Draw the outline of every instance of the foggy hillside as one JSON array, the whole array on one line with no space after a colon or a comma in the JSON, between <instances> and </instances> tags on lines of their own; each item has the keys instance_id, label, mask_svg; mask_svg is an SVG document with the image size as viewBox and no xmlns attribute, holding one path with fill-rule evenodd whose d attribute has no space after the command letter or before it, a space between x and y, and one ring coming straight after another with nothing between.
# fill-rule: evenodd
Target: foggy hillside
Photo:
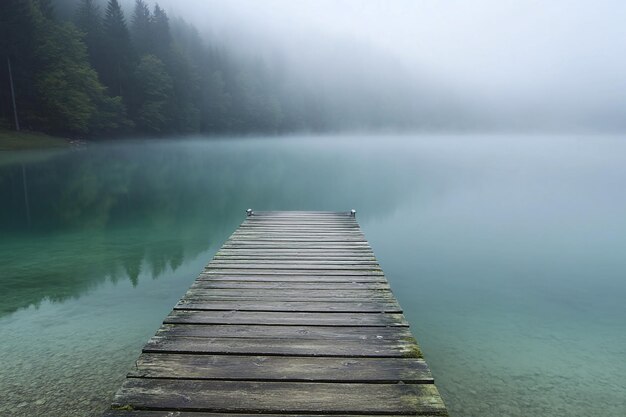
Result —
<instances>
[{"instance_id":1,"label":"foggy hillside","mask_svg":"<svg viewBox=\"0 0 626 417\"><path fill-rule=\"evenodd\" d=\"M166 25L159 36L148 35L144 45L137 35L135 0L119 0L129 42L109 41L109 47L89 45L91 27L77 20L80 8L92 3L104 23L110 0L9 0L3 7L12 3L52 10L49 17L58 25L72 22L82 33L90 64L106 91L103 98L90 98L99 122L93 122L94 115L68 129L69 120L46 120L57 109L42 98L43 92L31 91L32 80L50 72L52 58L26 57L17 53L16 45L23 44L22 51L38 38L14 41L8 29L7 55L13 58L25 123L42 130L95 135L198 133L221 133L372 130L503 131L619 131L626 128L626 28L626 3L607 0L596 2L556 0L548 4L541 2L481 0L474 2L419 0L379 1L201 0L141 2L148 12L146 21L154 21L156 6L163 14ZM11 111L8 89L2 88L1 113L8 125ZM150 74L159 89L135 81L148 79ZM0 74L5 86L9 75L3 67ZM123 57L116 58L119 48L128 48ZM114 68L106 68L107 64L122 59ZM28 27L29 16L17 26Z\"/></svg>"}]
</instances>

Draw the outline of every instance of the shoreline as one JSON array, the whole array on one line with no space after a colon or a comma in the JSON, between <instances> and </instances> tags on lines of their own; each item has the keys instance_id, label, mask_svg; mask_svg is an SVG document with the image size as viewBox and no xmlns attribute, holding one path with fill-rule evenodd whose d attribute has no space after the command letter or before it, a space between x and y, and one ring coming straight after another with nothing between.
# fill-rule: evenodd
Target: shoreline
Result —
<instances>
[{"instance_id":1,"label":"shoreline","mask_svg":"<svg viewBox=\"0 0 626 417\"><path fill-rule=\"evenodd\" d=\"M0 129L0 151L40 150L66 148L72 146L72 142L68 139L49 135L44 133L32 131L15 131L4 129Z\"/></svg>"}]
</instances>

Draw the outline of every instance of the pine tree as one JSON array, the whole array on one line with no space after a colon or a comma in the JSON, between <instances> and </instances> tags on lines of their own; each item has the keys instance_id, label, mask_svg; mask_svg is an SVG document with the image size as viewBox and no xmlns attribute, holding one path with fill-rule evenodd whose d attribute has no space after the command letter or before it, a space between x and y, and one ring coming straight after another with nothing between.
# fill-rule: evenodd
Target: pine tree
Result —
<instances>
[{"instance_id":1,"label":"pine tree","mask_svg":"<svg viewBox=\"0 0 626 417\"><path fill-rule=\"evenodd\" d=\"M154 53L153 46L152 15L148 6L144 0L136 0L131 27L131 36L136 50L139 55Z\"/></svg>"},{"instance_id":2,"label":"pine tree","mask_svg":"<svg viewBox=\"0 0 626 417\"><path fill-rule=\"evenodd\" d=\"M34 7L33 12L35 24L35 38L37 46L34 51L36 72L33 77L36 90L37 107L34 113L40 128L49 131L74 134L86 134L94 130L115 129L124 118L121 101L106 97L104 88L98 80L97 74L89 64L86 48L80 33L72 23L59 24L46 18L40 10ZM101 109L106 113L100 114ZM106 114L110 116L106 121Z\"/></svg>"},{"instance_id":3,"label":"pine tree","mask_svg":"<svg viewBox=\"0 0 626 417\"><path fill-rule=\"evenodd\" d=\"M167 72L164 64L159 58L153 55L143 55L135 71L135 75L137 92L137 98L140 103L134 115L137 126L143 133L160 133L167 130L169 121L168 102L173 94L171 77Z\"/></svg>"},{"instance_id":4,"label":"pine tree","mask_svg":"<svg viewBox=\"0 0 626 417\"><path fill-rule=\"evenodd\" d=\"M122 10L117 0L109 0L106 11L103 23L103 48L102 53L104 63L100 75L103 82L109 89L109 93L113 95L118 95L123 97L127 96L130 84L130 79L129 75L132 70L133 52L129 33Z\"/></svg>"},{"instance_id":5,"label":"pine tree","mask_svg":"<svg viewBox=\"0 0 626 417\"><path fill-rule=\"evenodd\" d=\"M13 126L15 117L12 101L11 87L9 77L8 65L10 61L18 118L22 127L28 128L32 121L32 117L36 104L36 93L33 81L35 67L34 58L34 51L36 46L35 31L35 22L33 17L34 3L21 0L0 0L0 104L2 116Z\"/></svg>"},{"instance_id":6,"label":"pine tree","mask_svg":"<svg viewBox=\"0 0 626 417\"><path fill-rule=\"evenodd\" d=\"M101 56L102 48L102 20L101 11L95 0L82 0L75 14L74 21L78 29L84 33L84 41L87 47L90 61L93 67L100 73L103 69Z\"/></svg>"},{"instance_id":7,"label":"pine tree","mask_svg":"<svg viewBox=\"0 0 626 417\"><path fill-rule=\"evenodd\" d=\"M170 31L169 19L165 11L156 4L155 4L152 18L153 26L152 34L154 39L155 53L160 59L166 62L170 59L172 38Z\"/></svg>"},{"instance_id":8,"label":"pine tree","mask_svg":"<svg viewBox=\"0 0 626 417\"><path fill-rule=\"evenodd\" d=\"M54 7L52 3L52 0L36 0L36 6L37 4L39 10L46 19L54 20L55 16L55 12Z\"/></svg>"}]
</instances>

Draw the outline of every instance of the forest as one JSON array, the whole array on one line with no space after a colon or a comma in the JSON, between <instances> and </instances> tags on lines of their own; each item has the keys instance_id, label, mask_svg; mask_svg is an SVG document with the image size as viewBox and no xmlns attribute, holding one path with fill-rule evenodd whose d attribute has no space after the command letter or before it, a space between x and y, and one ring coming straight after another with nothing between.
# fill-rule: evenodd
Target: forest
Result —
<instances>
[{"instance_id":1,"label":"forest","mask_svg":"<svg viewBox=\"0 0 626 417\"><path fill-rule=\"evenodd\" d=\"M298 130L325 130L330 121L314 94L281 95L280 80L263 59L235 57L224 46L207 43L199 34L197 29L180 18L170 18L164 9L145 0L136 0L132 12L126 12L117 0L2 0L0 7L0 128L11 129L19 128L78 138L129 136L152 136L195 133L212 134L257 132L274 133Z\"/></svg>"}]
</instances>

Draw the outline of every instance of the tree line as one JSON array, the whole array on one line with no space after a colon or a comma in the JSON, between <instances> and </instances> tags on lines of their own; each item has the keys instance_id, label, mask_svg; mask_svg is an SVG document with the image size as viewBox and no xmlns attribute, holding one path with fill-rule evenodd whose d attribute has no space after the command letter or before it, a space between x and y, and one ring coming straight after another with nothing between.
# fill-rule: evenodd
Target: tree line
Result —
<instances>
[{"instance_id":1,"label":"tree line","mask_svg":"<svg viewBox=\"0 0 626 417\"><path fill-rule=\"evenodd\" d=\"M145 0L136 0L132 14L126 16L118 0L79 0L69 18L58 17L56 7L68 7L68 0L1 0L0 9L0 125L16 128L16 122L29 129L78 137L106 137L136 134L152 135L208 133L276 132L294 130L319 130L328 127L315 96L301 95L296 99L280 93L280 82L262 59L233 58L224 47L207 44L201 37L196 28L179 18L171 19L158 4L150 4Z\"/></svg>"}]
</instances>

